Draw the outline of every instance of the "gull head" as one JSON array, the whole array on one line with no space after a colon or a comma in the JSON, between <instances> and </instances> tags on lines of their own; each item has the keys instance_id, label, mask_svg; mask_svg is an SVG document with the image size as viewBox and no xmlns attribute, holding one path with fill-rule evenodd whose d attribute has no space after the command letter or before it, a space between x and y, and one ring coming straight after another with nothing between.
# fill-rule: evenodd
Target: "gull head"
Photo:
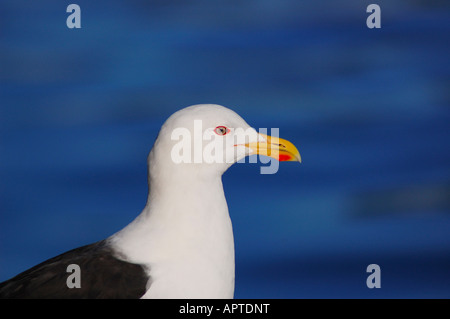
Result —
<instances>
[{"instance_id":1,"label":"gull head","mask_svg":"<svg viewBox=\"0 0 450 319\"><path fill-rule=\"evenodd\" d=\"M260 133L235 112L223 106L212 104L200 104L184 108L176 112L166 120L162 127L149 156L149 164L151 172L164 170L186 174L194 174L198 177L214 175L221 175L233 164L247 156L255 154L268 156L280 161L301 161L300 155L296 147L291 143L278 137L270 136Z\"/></svg>"}]
</instances>

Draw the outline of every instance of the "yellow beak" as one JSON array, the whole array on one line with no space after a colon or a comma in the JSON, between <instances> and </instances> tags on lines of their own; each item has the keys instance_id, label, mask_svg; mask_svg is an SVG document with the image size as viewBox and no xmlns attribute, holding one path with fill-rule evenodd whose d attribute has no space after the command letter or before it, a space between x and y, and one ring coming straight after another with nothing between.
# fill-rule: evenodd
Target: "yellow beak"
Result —
<instances>
[{"instance_id":1,"label":"yellow beak","mask_svg":"<svg viewBox=\"0 0 450 319\"><path fill-rule=\"evenodd\" d=\"M266 135L259 133L267 142L256 142L245 144L245 146L253 150L255 154L263 155L271 157L280 161L296 161L301 162L301 157L299 152L295 146L290 142L286 140L276 137Z\"/></svg>"}]
</instances>

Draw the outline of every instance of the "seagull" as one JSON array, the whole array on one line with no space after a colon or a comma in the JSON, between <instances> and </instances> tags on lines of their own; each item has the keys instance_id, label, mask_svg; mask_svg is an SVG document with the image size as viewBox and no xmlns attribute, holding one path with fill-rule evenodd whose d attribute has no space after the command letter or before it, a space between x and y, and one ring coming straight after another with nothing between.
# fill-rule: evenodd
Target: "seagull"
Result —
<instances>
[{"instance_id":1,"label":"seagull","mask_svg":"<svg viewBox=\"0 0 450 319\"><path fill-rule=\"evenodd\" d=\"M295 146L287 140L259 133L245 122L237 113L223 106L212 104L200 104L184 108L171 115L162 126L148 157L148 178L149 190L147 202L141 213L128 225L106 239L68 251L41 263L0 284L0 298L65 298L166 299L230 299L234 297L235 275L235 264L233 230L222 183L222 174L233 164L250 155L258 154L268 156L280 161L302 161L299 152Z\"/></svg>"}]
</instances>

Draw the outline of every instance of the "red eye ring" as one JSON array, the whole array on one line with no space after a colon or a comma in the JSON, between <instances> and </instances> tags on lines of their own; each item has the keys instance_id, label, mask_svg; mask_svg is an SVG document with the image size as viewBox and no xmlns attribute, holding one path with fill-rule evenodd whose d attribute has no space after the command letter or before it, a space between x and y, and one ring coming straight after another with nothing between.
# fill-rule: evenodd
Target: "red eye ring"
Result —
<instances>
[{"instance_id":1,"label":"red eye ring","mask_svg":"<svg viewBox=\"0 0 450 319\"><path fill-rule=\"evenodd\" d=\"M230 129L224 126L217 126L214 130L214 132L218 135L222 136L228 134L230 131Z\"/></svg>"}]
</instances>

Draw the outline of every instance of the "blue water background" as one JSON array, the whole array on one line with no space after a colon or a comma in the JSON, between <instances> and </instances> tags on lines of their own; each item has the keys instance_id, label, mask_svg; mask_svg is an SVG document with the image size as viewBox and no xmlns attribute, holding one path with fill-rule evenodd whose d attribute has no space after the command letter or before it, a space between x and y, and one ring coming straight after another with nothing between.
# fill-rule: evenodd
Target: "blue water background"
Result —
<instances>
[{"instance_id":1,"label":"blue water background","mask_svg":"<svg viewBox=\"0 0 450 319\"><path fill-rule=\"evenodd\" d=\"M368 29L366 8L372 1L298 1L294 0L204 1L80 1L82 29L68 29L66 7L71 2L6 0L0 1L0 282L58 253L107 237L129 223L144 207L147 194L146 157L163 121L176 110L196 103L217 103L232 108L256 128L279 128L280 135L298 146L304 163L282 163L276 175L260 175L260 164L236 164L222 177L235 232L236 298L450 298L450 61L450 3L446 1L377 1L381 8L382 29ZM366 288L367 266L374 263L381 267L381 289Z\"/></svg>"}]
</instances>

